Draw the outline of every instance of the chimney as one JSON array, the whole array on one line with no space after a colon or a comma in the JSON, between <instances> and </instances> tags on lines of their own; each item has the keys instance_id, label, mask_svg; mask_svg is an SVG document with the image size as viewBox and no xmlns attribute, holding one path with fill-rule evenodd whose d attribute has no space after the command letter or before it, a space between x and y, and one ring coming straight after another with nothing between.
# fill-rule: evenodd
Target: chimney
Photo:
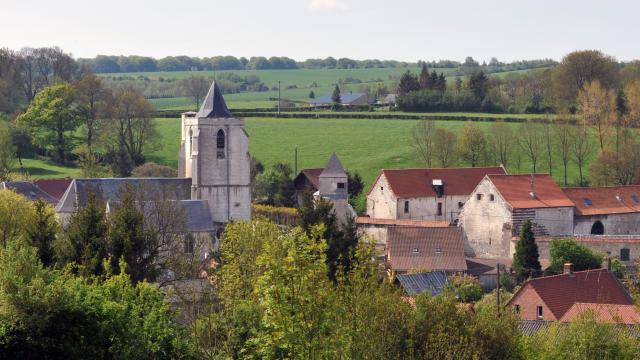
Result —
<instances>
[{"instance_id":1,"label":"chimney","mask_svg":"<svg viewBox=\"0 0 640 360\"><path fill-rule=\"evenodd\" d=\"M571 263L565 263L564 265L563 274L568 274L569 276L573 276L574 269L574 265Z\"/></svg>"},{"instance_id":2,"label":"chimney","mask_svg":"<svg viewBox=\"0 0 640 360\"><path fill-rule=\"evenodd\" d=\"M439 179L433 179L432 181L432 185L436 193L438 198L442 197L444 194L444 184L443 180Z\"/></svg>"}]
</instances>

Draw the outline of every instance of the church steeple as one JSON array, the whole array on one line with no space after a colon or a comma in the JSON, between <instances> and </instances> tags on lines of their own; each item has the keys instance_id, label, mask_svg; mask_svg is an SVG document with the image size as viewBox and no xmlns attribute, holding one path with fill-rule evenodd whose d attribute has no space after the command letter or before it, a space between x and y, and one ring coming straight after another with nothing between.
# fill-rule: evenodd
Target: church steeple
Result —
<instances>
[{"instance_id":1,"label":"church steeple","mask_svg":"<svg viewBox=\"0 0 640 360\"><path fill-rule=\"evenodd\" d=\"M220 89L217 84L214 80L196 116L198 118L229 118L233 116L228 109L225 102Z\"/></svg>"}]
</instances>

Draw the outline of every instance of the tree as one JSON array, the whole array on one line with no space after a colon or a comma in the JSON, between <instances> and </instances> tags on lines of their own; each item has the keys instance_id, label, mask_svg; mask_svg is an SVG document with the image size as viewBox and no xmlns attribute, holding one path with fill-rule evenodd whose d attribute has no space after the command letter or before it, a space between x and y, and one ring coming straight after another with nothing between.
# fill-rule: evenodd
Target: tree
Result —
<instances>
[{"instance_id":1,"label":"tree","mask_svg":"<svg viewBox=\"0 0 640 360\"><path fill-rule=\"evenodd\" d=\"M565 123L563 124L557 124L553 127L553 131L555 136L557 153L559 154L563 165L564 185L567 186L568 185L567 172L568 165L572 149L572 144L573 142L571 137L573 136L572 126Z\"/></svg>"},{"instance_id":2,"label":"tree","mask_svg":"<svg viewBox=\"0 0 640 360\"><path fill-rule=\"evenodd\" d=\"M579 171L579 182L580 186L584 186L585 184L583 169L592 151L592 146L586 126L573 126L571 129L571 148L575 163L577 164Z\"/></svg>"},{"instance_id":3,"label":"tree","mask_svg":"<svg viewBox=\"0 0 640 360\"><path fill-rule=\"evenodd\" d=\"M37 145L44 147L52 151L57 162L64 162L67 158L68 154L74 145L74 133L79 124L78 115L77 110L74 105L74 91L71 85L65 83L61 83L44 89L37 95L25 113L21 114L16 120L18 124L24 124L30 128Z\"/></svg>"},{"instance_id":4,"label":"tree","mask_svg":"<svg viewBox=\"0 0 640 360\"><path fill-rule=\"evenodd\" d=\"M473 167L477 166L481 157L485 150L486 146L486 139L484 133L476 125L469 121L466 121L458 137L458 153L461 158L469 163Z\"/></svg>"},{"instance_id":5,"label":"tree","mask_svg":"<svg viewBox=\"0 0 640 360\"><path fill-rule=\"evenodd\" d=\"M364 184L362 178L358 172L350 173L352 172L347 171L349 199L352 201L358 197L362 192L364 188Z\"/></svg>"},{"instance_id":6,"label":"tree","mask_svg":"<svg viewBox=\"0 0 640 360\"><path fill-rule=\"evenodd\" d=\"M599 153L596 159L591 163L590 170L590 178L592 183L600 186L615 185L630 185L635 184L640 174L640 144L632 138L627 138L621 143L617 153L615 149L611 149L607 148Z\"/></svg>"},{"instance_id":7,"label":"tree","mask_svg":"<svg viewBox=\"0 0 640 360\"><path fill-rule=\"evenodd\" d=\"M186 78L181 81L181 86L183 90L186 95L194 100L196 110L200 106L210 87L211 81L202 76L191 76Z\"/></svg>"},{"instance_id":8,"label":"tree","mask_svg":"<svg viewBox=\"0 0 640 360\"><path fill-rule=\"evenodd\" d=\"M99 200L94 192L90 192L87 197L87 201L85 206L77 209L71 216L61 239L56 242L55 249L56 258L59 263L64 264L74 262L81 267L79 273L86 276L105 274L104 261L108 256L108 225L105 212L105 205Z\"/></svg>"},{"instance_id":9,"label":"tree","mask_svg":"<svg viewBox=\"0 0 640 360\"><path fill-rule=\"evenodd\" d=\"M144 280L154 281L156 274L156 268L154 262L158 254L159 242L156 232L145 229L145 216L141 207L141 202L136 199L136 189L126 186L119 195L119 201L111 216L110 228L108 237L109 253L111 257L111 269L115 274L122 270L120 264L123 260L126 264L125 270L135 284Z\"/></svg>"},{"instance_id":10,"label":"tree","mask_svg":"<svg viewBox=\"0 0 640 360\"><path fill-rule=\"evenodd\" d=\"M531 171L536 174L537 167L537 163L543 144L543 135L542 130L539 125L530 121L528 121L520 124L518 138L518 144L522 150L531 162Z\"/></svg>"},{"instance_id":11,"label":"tree","mask_svg":"<svg viewBox=\"0 0 640 360\"><path fill-rule=\"evenodd\" d=\"M481 101L485 99L487 93L488 81L489 80L483 71L477 71L469 76L468 84L469 88L477 99Z\"/></svg>"},{"instance_id":12,"label":"tree","mask_svg":"<svg viewBox=\"0 0 640 360\"><path fill-rule=\"evenodd\" d=\"M446 168L452 166L457 162L456 143L457 141L455 132L439 127L435 129L433 144L433 150L434 156L438 163L438 167Z\"/></svg>"},{"instance_id":13,"label":"tree","mask_svg":"<svg viewBox=\"0 0 640 360\"><path fill-rule=\"evenodd\" d=\"M334 108L339 108L341 105L342 104L341 95L340 89L336 83L336 85L331 97L333 104Z\"/></svg>"},{"instance_id":14,"label":"tree","mask_svg":"<svg viewBox=\"0 0 640 360\"><path fill-rule=\"evenodd\" d=\"M626 97L627 124L631 126L636 127L640 126L640 78L627 84L624 88L624 93Z\"/></svg>"},{"instance_id":15,"label":"tree","mask_svg":"<svg viewBox=\"0 0 640 360\"><path fill-rule=\"evenodd\" d=\"M408 94L413 91L420 90L420 83L416 76L412 74L408 69L401 77L398 86L398 96L402 97Z\"/></svg>"},{"instance_id":16,"label":"tree","mask_svg":"<svg viewBox=\"0 0 640 360\"><path fill-rule=\"evenodd\" d=\"M436 128L433 121L425 120L426 121L421 121L414 126L412 130L412 144L419 158L421 158L427 167L431 167L433 156L434 158L433 145Z\"/></svg>"},{"instance_id":17,"label":"tree","mask_svg":"<svg viewBox=\"0 0 640 360\"><path fill-rule=\"evenodd\" d=\"M422 67L421 71L419 75L419 79L420 89L426 90L427 89L431 89L432 87L430 75L427 66L425 62L422 66Z\"/></svg>"},{"instance_id":18,"label":"tree","mask_svg":"<svg viewBox=\"0 0 640 360\"><path fill-rule=\"evenodd\" d=\"M93 74L85 74L75 85L75 93L78 110L78 116L81 120L87 133L86 136L86 143L89 155L93 154L92 147L95 139L95 134L99 125L97 121L107 112L106 103L108 92L105 88L101 79Z\"/></svg>"},{"instance_id":19,"label":"tree","mask_svg":"<svg viewBox=\"0 0 640 360\"><path fill-rule=\"evenodd\" d=\"M572 263L575 271L579 271L591 269L597 269L601 267L603 257L590 249L570 239L564 239L560 240L552 240L550 247L551 269L557 272L562 272L565 263Z\"/></svg>"},{"instance_id":20,"label":"tree","mask_svg":"<svg viewBox=\"0 0 640 360\"><path fill-rule=\"evenodd\" d=\"M30 200L10 190L4 189L0 191L0 253L11 241L22 240L26 238L35 218L34 209Z\"/></svg>"},{"instance_id":21,"label":"tree","mask_svg":"<svg viewBox=\"0 0 640 360\"><path fill-rule=\"evenodd\" d=\"M582 116L583 120L587 125L592 126L597 133L601 150L605 149L605 139L608 138L611 125L615 122L615 96L613 92L602 87L599 82L596 80L585 84L583 89L578 94L577 101L578 113Z\"/></svg>"},{"instance_id":22,"label":"tree","mask_svg":"<svg viewBox=\"0 0 640 360\"><path fill-rule=\"evenodd\" d=\"M539 260L538 248L535 240L532 223L528 220L527 220L522 224L520 237L516 245L515 254L514 254L512 267L519 279L522 280L531 277L537 276L541 271L541 266Z\"/></svg>"},{"instance_id":23,"label":"tree","mask_svg":"<svg viewBox=\"0 0 640 360\"><path fill-rule=\"evenodd\" d=\"M9 180L9 176L14 165L16 156L16 148L12 140L9 126L5 123L0 120L0 182Z\"/></svg>"},{"instance_id":24,"label":"tree","mask_svg":"<svg viewBox=\"0 0 640 360\"><path fill-rule=\"evenodd\" d=\"M493 122L491 126L490 138L498 161L505 167L509 166L508 165L510 156L512 151L514 136L510 126L503 122Z\"/></svg>"},{"instance_id":25,"label":"tree","mask_svg":"<svg viewBox=\"0 0 640 360\"><path fill-rule=\"evenodd\" d=\"M26 240L29 245L36 248L38 256L44 266L52 266L54 262L54 254L53 245L59 230L59 225L56 219L56 215L54 210L51 206L41 199L37 199L33 204L34 212L34 221L31 227L27 231L27 235Z\"/></svg>"},{"instance_id":26,"label":"tree","mask_svg":"<svg viewBox=\"0 0 640 360\"><path fill-rule=\"evenodd\" d=\"M310 99L314 99L315 98L315 94L313 90L311 90L308 96Z\"/></svg>"},{"instance_id":27,"label":"tree","mask_svg":"<svg viewBox=\"0 0 640 360\"><path fill-rule=\"evenodd\" d=\"M289 165L281 162L277 162L271 168L256 176L254 189L256 202L262 204L267 205L287 207L291 207L295 206L295 188L292 176L293 171Z\"/></svg>"},{"instance_id":28,"label":"tree","mask_svg":"<svg viewBox=\"0 0 640 360\"><path fill-rule=\"evenodd\" d=\"M549 171L549 175L553 175L553 160L555 144L552 127L553 127L550 119L545 119L545 122L541 126L541 135L547 162L547 167Z\"/></svg>"}]
</instances>

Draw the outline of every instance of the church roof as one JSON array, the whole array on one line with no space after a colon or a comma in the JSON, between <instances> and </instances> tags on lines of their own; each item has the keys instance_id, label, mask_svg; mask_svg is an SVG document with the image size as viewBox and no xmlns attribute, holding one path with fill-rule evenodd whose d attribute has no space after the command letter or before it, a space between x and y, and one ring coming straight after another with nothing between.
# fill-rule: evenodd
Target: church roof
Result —
<instances>
[{"instance_id":1,"label":"church roof","mask_svg":"<svg viewBox=\"0 0 640 360\"><path fill-rule=\"evenodd\" d=\"M333 153L329 161L322 172L319 176L320 178L325 177L345 177L347 176L341 163L335 153Z\"/></svg>"},{"instance_id":2,"label":"church roof","mask_svg":"<svg viewBox=\"0 0 640 360\"><path fill-rule=\"evenodd\" d=\"M228 118L233 116L228 109L225 102L220 89L214 80L202 104L200 109L195 117L202 118Z\"/></svg>"}]
</instances>

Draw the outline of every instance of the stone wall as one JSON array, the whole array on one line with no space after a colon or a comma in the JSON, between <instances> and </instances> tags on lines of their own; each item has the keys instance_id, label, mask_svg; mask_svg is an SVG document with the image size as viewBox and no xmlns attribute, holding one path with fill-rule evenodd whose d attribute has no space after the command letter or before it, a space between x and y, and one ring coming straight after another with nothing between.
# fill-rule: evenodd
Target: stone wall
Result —
<instances>
[{"instance_id":1,"label":"stone wall","mask_svg":"<svg viewBox=\"0 0 640 360\"><path fill-rule=\"evenodd\" d=\"M446 195L441 197L399 198L396 205L396 212L398 215L398 219L424 220L445 221L453 222L459 218L459 213L464 203L468 200L468 196L452 195ZM409 211L405 213L404 210L405 201L409 201ZM442 203L442 214L438 216L438 203Z\"/></svg>"},{"instance_id":2,"label":"stone wall","mask_svg":"<svg viewBox=\"0 0 640 360\"><path fill-rule=\"evenodd\" d=\"M381 175L373 186L371 191L367 196L367 215L372 218L387 219L397 219L397 201L384 175Z\"/></svg>"},{"instance_id":3,"label":"stone wall","mask_svg":"<svg viewBox=\"0 0 640 360\"><path fill-rule=\"evenodd\" d=\"M576 215L574 218L574 235L587 235L591 234L591 228L596 221L600 221L604 226L604 235L622 235L639 234L640 226L640 213L628 213L624 214L595 215L587 216L582 216Z\"/></svg>"}]
</instances>

